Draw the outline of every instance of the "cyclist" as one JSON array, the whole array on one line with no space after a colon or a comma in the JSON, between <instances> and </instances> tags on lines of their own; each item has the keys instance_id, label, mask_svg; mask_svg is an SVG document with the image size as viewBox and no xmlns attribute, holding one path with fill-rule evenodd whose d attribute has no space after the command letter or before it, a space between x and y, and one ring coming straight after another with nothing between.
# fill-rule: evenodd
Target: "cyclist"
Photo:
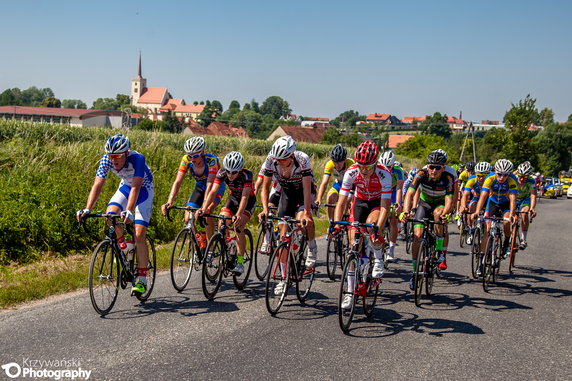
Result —
<instances>
[{"instance_id":1,"label":"cyclist","mask_svg":"<svg viewBox=\"0 0 572 381\"><path fill-rule=\"evenodd\" d=\"M162 207L162 214L166 215L168 207L171 206L180 189L186 175L188 172L195 180L195 186L190 196L186 205L198 209L202 208L212 210L218 205L225 191L225 184L221 184L216 195L212 201L212 205L205 205L205 195L209 194L211 189L216 175L220 167L218 158L212 154L205 153L206 143L203 137L196 136L189 139L185 142L184 147L185 154L182 158L178 170L176 178L172 185L168 200ZM214 232L214 223L211 218L205 218L206 223L205 230L208 239L211 238ZM190 211L185 211L184 223L188 223Z\"/></svg>"},{"instance_id":2,"label":"cyclist","mask_svg":"<svg viewBox=\"0 0 572 381\"><path fill-rule=\"evenodd\" d=\"M259 215L259 219L265 219L269 212L269 189L274 176L282 188L278 204L277 217L289 216L301 220L301 225L305 227L308 239L308 248L309 252L305 264L308 269L314 268L317 256L317 247L315 239L315 233L311 210L315 189L313 185L313 175L309 156L303 152L296 150L296 143L292 137L287 135L279 138L273 144L269 155L264 164L264 177L261 196L263 210ZM285 237L287 224L280 222L280 236ZM285 284L280 282L275 289L276 294L280 293ZM285 255L283 261L288 260ZM286 266L281 267L286 271Z\"/></svg>"},{"instance_id":3,"label":"cyclist","mask_svg":"<svg viewBox=\"0 0 572 381\"><path fill-rule=\"evenodd\" d=\"M350 166L354 164L354 160L347 157L347 150L341 144L337 144L330 152L330 156L331 160L328 161L325 166L322 181L317 192L316 201L317 206L321 205L321 200L329 182L331 176L334 175L334 182L327 194L327 204L334 204L337 202L344 174ZM333 220L334 214L334 208L327 208L327 212L329 220Z\"/></svg>"},{"instance_id":4,"label":"cyclist","mask_svg":"<svg viewBox=\"0 0 572 381\"><path fill-rule=\"evenodd\" d=\"M385 151L379 158L378 164L385 166L391 174L392 185L391 204L395 205L395 209L389 217L389 254L387 260L390 263L395 261L394 252L398 234L398 225L397 216L401 213L402 209L404 174L402 167L396 165L395 155L394 155L393 151Z\"/></svg>"},{"instance_id":5,"label":"cyclist","mask_svg":"<svg viewBox=\"0 0 572 381\"><path fill-rule=\"evenodd\" d=\"M516 203L517 211L526 212L530 211L530 215L534 218L536 215L535 206L536 208L537 197L536 182L532 176L531 176L533 169L530 162L526 161L519 165L515 174L516 174L518 179L517 184L518 193ZM527 237L529 225L529 216L527 212L526 214L523 214L521 230L521 242L519 248L520 250L524 250L527 246Z\"/></svg>"},{"instance_id":6,"label":"cyclist","mask_svg":"<svg viewBox=\"0 0 572 381\"><path fill-rule=\"evenodd\" d=\"M485 236L488 236L492 221L490 217L494 216L514 219L516 207L517 185L517 178L512 174L513 166L512 162L506 159L498 159L494 166L495 171L487 176L484 181L479 199L473 218L476 218L485 205L486 201L485 218ZM503 250L505 259L510 253L510 247L509 243L510 237L510 221L503 221L504 229L504 235ZM483 256L486 248L487 239L483 239L481 243L480 252Z\"/></svg>"},{"instance_id":7,"label":"cyclist","mask_svg":"<svg viewBox=\"0 0 572 381\"><path fill-rule=\"evenodd\" d=\"M269 196L269 200L268 205L272 207L276 207L279 203L281 190L281 185L277 182L275 175L272 178L272 184ZM265 161L264 161L259 172L258 177L254 186L255 195L258 195L264 180L264 173ZM269 244L271 231L266 231L261 245L259 250L263 253L267 253L271 250ZM273 158L268 154L266 160Z\"/></svg>"},{"instance_id":8,"label":"cyclist","mask_svg":"<svg viewBox=\"0 0 572 381\"><path fill-rule=\"evenodd\" d=\"M475 162L471 160L465 164L465 169L460 173L458 177L459 185L459 190L462 195L466 184L469 178L475 174ZM459 210L461 206L461 197L459 197L457 204L457 213L455 216L455 220L458 220L458 226L460 226L460 222L459 220L460 214Z\"/></svg>"},{"instance_id":9,"label":"cyclist","mask_svg":"<svg viewBox=\"0 0 572 381\"><path fill-rule=\"evenodd\" d=\"M232 151L225 156L223 160L223 168L219 169L216 175L213 185L205 199L203 204L210 207L203 207L199 210L199 214L207 213L211 213L215 204L213 201L218 195L219 189L223 183L228 185L230 192L225 205L221 210L221 215L227 216L233 218L237 240L237 259L234 267L233 272L237 274L242 274L244 270L245 236L243 229L251 217L256 205L256 196L253 187L253 176L252 172L244 168L244 158L240 152Z\"/></svg>"},{"instance_id":10,"label":"cyclist","mask_svg":"<svg viewBox=\"0 0 572 381\"><path fill-rule=\"evenodd\" d=\"M399 218L404 222L412 215L414 219L419 220L432 216L434 221L448 221L448 217L453 208L454 188L454 178L452 174L445 171L445 167L447 160L447 156L442 152L437 150L430 153L427 157L427 165L422 169L418 171L405 196L404 209ZM414 273L416 268L420 242L423 232L423 224L414 224L414 240L412 246L412 268ZM444 227L441 225L435 225L435 231L437 236L436 243L436 250L440 257L444 248ZM420 194L418 206L416 209L412 208L413 202L418 189ZM409 288L413 290L413 273L409 283Z\"/></svg>"},{"instance_id":11,"label":"cyclist","mask_svg":"<svg viewBox=\"0 0 572 381\"><path fill-rule=\"evenodd\" d=\"M339 198L335 210L334 221L340 221L348 206L350 192L355 186L355 193L349 219L350 222L371 223L383 227L386 221L390 205L391 191L391 175L387 169L380 165L376 165L379 152L378 146L372 141L368 140L359 145L354 155L355 164L349 167L344 176ZM363 235L373 248L374 260L372 276L376 278L382 277L384 270L382 247L383 241L383 235L375 234L373 230L369 229L368 234ZM355 286L355 277L350 276L348 287L349 294L345 296L342 302L342 308L347 309L352 305ZM349 242L353 241L355 234L354 229L349 228ZM339 226L335 226L335 231L339 232Z\"/></svg>"},{"instance_id":12,"label":"cyclist","mask_svg":"<svg viewBox=\"0 0 572 381\"><path fill-rule=\"evenodd\" d=\"M122 134L117 134L107 140L104 147L105 153L101 159L85 208L77 212L78 221L92 209L101 193L109 170L122 179L117 190L108 203L106 213L120 214L126 223L133 222L134 228L135 249L138 267L138 280L131 291L142 294L146 292L148 261L148 247L146 241L146 234L151 215L154 192L153 176L142 154L130 149L130 140ZM116 232L120 249L124 250L128 247L125 241L123 228L118 225Z\"/></svg>"},{"instance_id":13,"label":"cyclist","mask_svg":"<svg viewBox=\"0 0 572 381\"><path fill-rule=\"evenodd\" d=\"M469 177L463 189L462 199L460 205L459 214L467 213L467 222L470 228L470 233L467 238L467 244L471 246L474 232L474 215L481 191L481 188L484 182L486 176L492 172L492 167L490 163L486 162L478 162L474 168L475 174Z\"/></svg>"}]
</instances>

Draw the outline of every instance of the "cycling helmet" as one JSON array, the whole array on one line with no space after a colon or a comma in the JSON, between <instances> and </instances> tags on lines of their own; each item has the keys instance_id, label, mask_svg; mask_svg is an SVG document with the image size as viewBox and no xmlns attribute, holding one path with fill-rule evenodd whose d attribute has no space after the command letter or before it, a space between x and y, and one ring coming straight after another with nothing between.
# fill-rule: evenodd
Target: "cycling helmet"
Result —
<instances>
[{"instance_id":1,"label":"cycling helmet","mask_svg":"<svg viewBox=\"0 0 572 381\"><path fill-rule=\"evenodd\" d=\"M491 164L487 162L480 162L475 165L475 173L478 174L482 175L483 174L489 174L493 169Z\"/></svg>"},{"instance_id":2,"label":"cycling helmet","mask_svg":"<svg viewBox=\"0 0 572 381\"><path fill-rule=\"evenodd\" d=\"M447 162L447 158L446 153L442 153L445 151L440 150L436 150L432 152L427 156L427 164L436 164L443 165Z\"/></svg>"},{"instance_id":3,"label":"cycling helmet","mask_svg":"<svg viewBox=\"0 0 572 381\"><path fill-rule=\"evenodd\" d=\"M290 157L296 150L296 143L292 137L287 135L277 139L272 146L270 153L273 159L284 159Z\"/></svg>"},{"instance_id":4,"label":"cycling helmet","mask_svg":"<svg viewBox=\"0 0 572 381\"><path fill-rule=\"evenodd\" d=\"M374 164L377 160L379 152L379 148L372 140L368 140L363 142L358 146L354 155L354 160L355 158L356 163L364 165Z\"/></svg>"},{"instance_id":5,"label":"cycling helmet","mask_svg":"<svg viewBox=\"0 0 572 381\"><path fill-rule=\"evenodd\" d=\"M506 159L500 159L496 161L494 168L496 172L502 174L506 174L510 173L513 169L513 164L510 160Z\"/></svg>"},{"instance_id":6,"label":"cycling helmet","mask_svg":"<svg viewBox=\"0 0 572 381\"><path fill-rule=\"evenodd\" d=\"M122 134L118 134L111 137L106 141L104 149L106 154L119 154L124 153L128 151L130 147L130 142L128 138Z\"/></svg>"},{"instance_id":7,"label":"cycling helmet","mask_svg":"<svg viewBox=\"0 0 572 381\"><path fill-rule=\"evenodd\" d=\"M538 172L535 174L535 176L540 177L541 174Z\"/></svg>"},{"instance_id":8,"label":"cycling helmet","mask_svg":"<svg viewBox=\"0 0 572 381\"><path fill-rule=\"evenodd\" d=\"M203 137L197 136L196 136L187 140L184 145L184 151L189 155L203 151L206 147L206 143Z\"/></svg>"},{"instance_id":9,"label":"cycling helmet","mask_svg":"<svg viewBox=\"0 0 572 381\"><path fill-rule=\"evenodd\" d=\"M469 161L465 163L466 170L470 172L474 172L475 171L475 167L476 163L472 160Z\"/></svg>"},{"instance_id":10,"label":"cycling helmet","mask_svg":"<svg viewBox=\"0 0 572 381\"><path fill-rule=\"evenodd\" d=\"M402 166L401 162L400 162L396 160L394 164L394 166L402 167Z\"/></svg>"},{"instance_id":11,"label":"cycling helmet","mask_svg":"<svg viewBox=\"0 0 572 381\"><path fill-rule=\"evenodd\" d=\"M396 164L395 157L393 151L384 151L379 158L378 163L387 167L394 166L392 165Z\"/></svg>"},{"instance_id":12,"label":"cycling helmet","mask_svg":"<svg viewBox=\"0 0 572 381\"><path fill-rule=\"evenodd\" d=\"M441 149L438 149L432 152L438 152L445 156L445 162L449 161L448 160L448 156L447 152Z\"/></svg>"},{"instance_id":13,"label":"cycling helmet","mask_svg":"<svg viewBox=\"0 0 572 381\"><path fill-rule=\"evenodd\" d=\"M411 169L409 173L409 177L413 178L416 174L417 174L418 170L417 168L412 168L414 169Z\"/></svg>"},{"instance_id":14,"label":"cycling helmet","mask_svg":"<svg viewBox=\"0 0 572 381\"><path fill-rule=\"evenodd\" d=\"M525 176L532 174L533 169L530 163L531 162L526 161L524 162L518 166L517 171L520 175Z\"/></svg>"},{"instance_id":15,"label":"cycling helmet","mask_svg":"<svg viewBox=\"0 0 572 381\"><path fill-rule=\"evenodd\" d=\"M330 157L332 161L337 162L345 161L347 158L347 150L340 144L336 144L338 145L334 146L330 153Z\"/></svg>"},{"instance_id":16,"label":"cycling helmet","mask_svg":"<svg viewBox=\"0 0 572 381\"><path fill-rule=\"evenodd\" d=\"M236 151L232 151L225 156L223 160L223 166L227 171L231 172L235 172L241 170L244 166L244 159L241 153Z\"/></svg>"}]
</instances>

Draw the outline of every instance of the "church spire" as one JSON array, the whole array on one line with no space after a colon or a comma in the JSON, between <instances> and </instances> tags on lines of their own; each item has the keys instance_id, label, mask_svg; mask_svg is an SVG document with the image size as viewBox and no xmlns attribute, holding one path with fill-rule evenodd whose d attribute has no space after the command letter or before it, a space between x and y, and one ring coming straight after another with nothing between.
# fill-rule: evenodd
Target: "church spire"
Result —
<instances>
[{"instance_id":1,"label":"church spire","mask_svg":"<svg viewBox=\"0 0 572 381\"><path fill-rule=\"evenodd\" d=\"M138 74L138 78L142 78L141 61L141 50L139 56Z\"/></svg>"}]
</instances>

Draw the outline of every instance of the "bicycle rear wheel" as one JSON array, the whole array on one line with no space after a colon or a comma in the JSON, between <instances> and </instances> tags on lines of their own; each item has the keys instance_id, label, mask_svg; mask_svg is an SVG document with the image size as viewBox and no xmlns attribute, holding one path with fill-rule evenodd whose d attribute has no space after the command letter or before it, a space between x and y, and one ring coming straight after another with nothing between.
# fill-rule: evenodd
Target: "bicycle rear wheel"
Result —
<instances>
[{"instance_id":1,"label":"bicycle rear wheel","mask_svg":"<svg viewBox=\"0 0 572 381\"><path fill-rule=\"evenodd\" d=\"M146 235L146 239L148 250L148 264L147 268L146 285L146 292L142 294L135 293L136 298L142 302L145 302L150 296L152 292L155 283L156 273L156 253L155 249L154 244L149 235ZM134 271L137 271L138 268L137 263L137 257L135 254L134 261Z\"/></svg>"},{"instance_id":2,"label":"bicycle rear wheel","mask_svg":"<svg viewBox=\"0 0 572 381\"><path fill-rule=\"evenodd\" d=\"M245 286L248 280L252 265L253 259L253 240L252 235L249 229L245 228L244 230L245 238L245 245L244 260L243 264L244 270L241 275L233 275L233 282L238 290L242 290Z\"/></svg>"},{"instance_id":3,"label":"bicycle rear wheel","mask_svg":"<svg viewBox=\"0 0 572 381\"><path fill-rule=\"evenodd\" d=\"M474 279L478 279L477 271L481 263L480 252L480 243L481 237L480 228L476 226L473 236L473 241L471 249L471 272Z\"/></svg>"},{"instance_id":4,"label":"bicycle rear wheel","mask_svg":"<svg viewBox=\"0 0 572 381\"><path fill-rule=\"evenodd\" d=\"M265 300L267 309L270 314L275 315L281 307L285 299L288 289L291 269L288 250L289 246L287 242L282 242L274 251L269 260L269 270L266 275L265 294ZM280 258L284 260L282 264Z\"/></svg>"},{"instance_id":5,"label":"bicycle rear wheel","mask_svg":"<svg viewBox=\"0 0 572 381\"><path fill-rule=\"evenodd\" d=\"M421 297L424 283L425 279L425 274L427 258L426 247L426 241L422 240L419 247L419 252L415 271L413 275L414 289L414 297L416 306L419 307L421 303Z\"/></svg>"},{"instance_id":6,"label":"bicycle rear wheel","mask_svg":"<svg viewBox=\"0 0 572 381\"><path fill-rule=\"evenodd\" d=\"M92 304L97 313L103 316L109 313L115 303L118 294L119 282L119 259L115 259L115 254L110 241L106 239L100 242L95 249L91 259L89 271L89 291Z\"/></svg>"},{"instance_id":7,"label":"bicycle rear wheel","mask_svg":"<svg viewBox=\"0 0 572 381\"><path fill-rule=\"evenodd\" d=\"M389 247L389 229L387 226L384 232L384 241L382 245L382 252L384 264L384 268L388 270L389 264L388 260L390 248Z\"/></svg>"},{"instance_id":8,"label":"bicycle rear wheel","mask_svg":"<svg viewBox=\"0 0 572 381\"><path fill-rule=\"evenodd\" d=\"M406 222L406 227L407 225L406 231L407 229L406 236L406 250L407 254L411 254L411 250L414 237L413 232L413 226L411 222Z\"/></svg>"},{"instance_id":9,"label":"bicycle rear wheel","mask_svg":"<svg viewBox=\"0 0 572 381\"><path fill-rule=\"evenodd\" d=\"M433 250L427 247L427 251L425 269L425 286L426 296L430 296L432 293L434 282L435 277L437 273L437 265L436 254Z\"/></svg>"},{"instance_id":10,"label":"bicycle rear wheel","mask_svg":"<svg viewBox=\"0 0 572 381\"><path fill-rule=\"evenodd\" d=\"M340 285L338 299L338 317L340 327L343 332L348 332L351 325L355 310L357 295L355 291L358 281L356 278L356 270L359 265L359 261L353 253L346 261L342 275ZM342 308L342 304L347 295L353 298L349 308Z\"/></svg>"},{"instance_id":11,"label":"bicycle rear wheel","mask_svg":"<svg viewBox=\"0 0 572 381\"><path fill-rule=\"evenodd\" d=\"M254 263L255 271L257 278L261 281L265 280L268 271L269 265L269 261L274 249L274 241L272 235L274 233L270 232L270 238L268 246L266 252L261 252L260 249L264 240L264 236L266 232L264 227L262 227L259 232L256 243L256 247L254 253Z\"/></svg>"},{"instance_id":12,"label":"bicycle rear wheel","mask_svg":"<svg viewBox=\"0 0 572 381\"><path fill-rule=\"evenodd\" d=\"M488 292L490 287L493 283L494 271L494 242L493 238L489 236L487 239L487 241L483 263L482 275L483 279L483 291Z\"/></svg>"},{"instance_id":13,"label":"bicycle rear wheel","mask_svg":"<svg viewBox=\"0 0 572 381\"><path fill-rule=\"evenodd\" d=\"M511 240L511 249L509 261L509 273L513 275L513 271L516 255L519 249L520 243L519 225L512 229Z\"/></svg>"},{"instance_id":14,"label":"bicycle rear wheel","mask_svg":"<svg viewBox=\"0 0 572 381\"><path fill-rule=\"evenodd\" d=\"M340 233L329 238L327 245L326 261L327 269L327 273L330 280L335 280L335 276L336 268L338 265L338 250L341 250L341 241L340 237Z\"/></svg>"},{"instance_id":15,"label":"bicycle rear wheel","mask_svg":"<svg viewBox=\"0 0 572 381\"><path fill-rule=\"evenodd\" d=\"M459 219L460 223L459 228L459 243L461 248L463 248L465 243L466 243L466 233L467 235L466 228L466 224L463 216L460 216Z\"/></svg>"},{"instance_id":16,"label":"bicycle rear wheel","mask_svg":"<svg viewBox=\"0 0 572 381\"><path fill-rule=\"evenodd\" d=\"M221 284L226 260L225 255L226 248L225 243L225 238L220 233L216 233L210 240L205 252L205 258L203 263L202 280L202 287L205 297L209 300L213 300Z\"/></svg>"},{"instance_id":17,"label":"bicycle rear wheel","mask_svg":"<svg viewBox=\"0 0 572 381\"><path fill-rule=\"evenodd\" d=\"M300 244L298 255L292 255L292 258L297 258L296 269L296 292L298 300L303 303L307 298L309 294L314 279L315 273L315 267L310 268L306 268L305 264L309 249L306 240L303 238Z\"/></svg>"},{"instance_id":18,"label":"bicycle rear wheel","mask_svg":"<svg viewBox=\"0 0 572 381\"><path fill-rule=\"evenodd\" d=\"M367 281L365 285L366 287L366 295L362 297L363 305L363 311L366 317L370 318L373 314L378 296L379 288L380 283L381 285L381 279L372 278L371 273L372 275L373 266L369 266Z\"/></svg>"},{"instance_id":19,"label":"bicycle rear wheel","mask_svg":"<svg viewBox=\"0 0 572 381\"><path fill-rule=\"evenodd\" d=\"M170 270L170 274L172 285L178 292L182 292L189 282L193 269L193 261L195 257L194 251L196 246L192 232L188 229L184 228L178 234L174 243L171 255Z\"/></svg>"}]
</instances>

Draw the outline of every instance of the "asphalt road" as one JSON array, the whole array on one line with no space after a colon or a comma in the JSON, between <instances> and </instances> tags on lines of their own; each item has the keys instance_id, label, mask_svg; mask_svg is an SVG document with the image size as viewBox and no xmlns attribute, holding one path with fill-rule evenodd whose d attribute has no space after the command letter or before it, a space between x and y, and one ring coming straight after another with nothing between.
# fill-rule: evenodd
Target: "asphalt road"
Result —
<instances>
[{"instance_id":1,"label":"asphalt road","mask_svg":"<svg viewBox=\"0 0 572 381\"><path fill-rule=\"evenodd\" d=\"M368 320L358 311L349 334L343 334L338 325L336 298L339 284L328 280L324 270L324 238L320 239L319 273L308 302L301 306L292 291L277 317L271 317L265 309L262 282L251 282L243 292L236 291L230 280L211 303L202 296L199 276L194 272L191 287L179 294L171 286L168 273L161 273L151 299L142 306L125 291L120 292L117 304L107 317L101 318L92 309L87 291L61 296L15 310L0 313L0 365L15 362L23 368L40 365L34 361L52 361L50 369L63 369L52 362L69 360L67 369L91 370L90 380L165 379L203 380L300 379L335 380L384 379L565 380L572 379L572 228L572 201L540 199L539 213L530 230L528 248L517 257L518 267L511 277L504 262L499 284L486 294L479 282L470 279L470 259L466 249L459 249L457 227L452 227L447 270L435 286L433 296L425 299L421 308L416 308L407 285L411 266L402 243L396 250L399 261L387 271L382 286L382 294L373 317ZM9 379L1 369L0 379Z\"/></svg>"}]
</instances>

